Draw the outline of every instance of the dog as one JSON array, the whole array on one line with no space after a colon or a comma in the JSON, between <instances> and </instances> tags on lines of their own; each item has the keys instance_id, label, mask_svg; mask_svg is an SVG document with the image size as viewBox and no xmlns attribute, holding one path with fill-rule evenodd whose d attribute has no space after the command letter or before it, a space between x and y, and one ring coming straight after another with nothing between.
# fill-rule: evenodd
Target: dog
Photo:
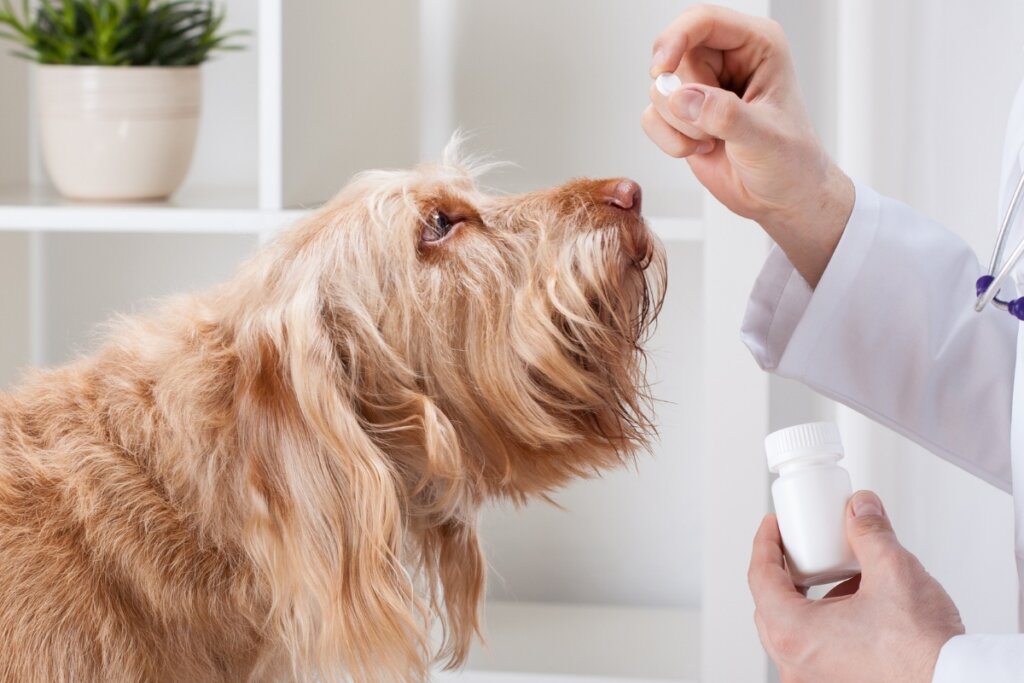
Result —
<instances>
[{"instance_id":1,"label":"dog","mask_svg":"<svg viewBox=\"0 0 1024 683\"><path fill-rule=\"evenodd\" d=\"M0 670L1 682L274 681L420 682L426 680L435 661L461 666L478 626L486 570L477 532L478 511L486 500L526 501L630 460L647 446L654 432L642 345L660 308L666 280L664 250L642 219L640 188L630 180L575 180L556 188L519 195L489 195L476 182L487 165L467 158L453 144L440 162L410 171L370 171L357 176L334 199L277 236L222 286L160 303L151 313L112 322L97 352L64 367L33 372L0 401Z\"/></svg>"}]
</instances>

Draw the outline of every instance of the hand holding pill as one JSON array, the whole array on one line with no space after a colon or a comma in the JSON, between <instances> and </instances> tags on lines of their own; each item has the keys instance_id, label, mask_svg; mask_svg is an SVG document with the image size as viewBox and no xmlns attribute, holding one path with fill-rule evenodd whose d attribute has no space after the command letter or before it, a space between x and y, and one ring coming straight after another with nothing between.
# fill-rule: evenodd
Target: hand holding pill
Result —
<instances>
[{"instance_id":1,"label":"hand holding pill","mask_svg":"<svg viewBox=\"0 0 1024 683\"><path fill-rule=\"evenodd\" d=\"M700 5L689 8L656 39L651 67L650 104L642 114L642 127L654 143L671 157L686 158L697 179L733 213L756 220L774 240L809 284L816 285L836 248L854 204L854 187L848 177L832 162L818 140L801 96L786 37L777 23L717 6Z\"/></svg>"}]
</instances>

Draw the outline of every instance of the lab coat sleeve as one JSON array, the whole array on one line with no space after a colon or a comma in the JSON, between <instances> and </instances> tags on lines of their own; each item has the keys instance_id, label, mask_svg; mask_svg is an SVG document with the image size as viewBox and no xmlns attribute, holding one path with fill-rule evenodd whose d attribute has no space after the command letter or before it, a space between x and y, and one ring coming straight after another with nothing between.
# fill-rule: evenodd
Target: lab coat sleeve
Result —
<instances>
[{"instance_id":1,"label":"lab coat sleeve","mask_svg":"<svg viewBox=\"0 0 1024 683\"><path fill-rule=\"evenodd\" d=\"M990 308L978 314L973 310L975 282L982 269L965 241L908 207L859 184L854 209L839 244L817 287L812 291L778 247L772 250L750 297L741 337L763 369L793 378L907 436L938 455L1006 491L1010 490L1010 420L1018 322L1005 312Z\"/></svg>"},{"instance_id":2,"label":"lab coat sleeve","mask_svg":"<svg viewBox=\"0 0 1024 683\"><path fill-rule=\"evenodd\" d=\"M1018 683L1024 679L1024 634L994 635L972 635L956 636L947 642L940 652L931 683Z\"/></svg>"}]
</instances>

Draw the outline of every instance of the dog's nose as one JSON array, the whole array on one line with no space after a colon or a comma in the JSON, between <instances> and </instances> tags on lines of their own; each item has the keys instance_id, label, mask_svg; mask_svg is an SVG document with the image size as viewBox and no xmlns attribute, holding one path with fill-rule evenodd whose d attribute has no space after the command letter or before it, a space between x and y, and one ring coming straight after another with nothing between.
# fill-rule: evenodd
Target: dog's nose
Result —
<instances>
[{"instance_id":1,"label":"dog's nose","mask_svg":"<svg viewBox=\"0 0 1024 683\"><path fill-rule=\"evenodd\" d=\"M618 178L606 182L598 189L604 203L639 215L641 210L642 192L639 184L629 178Z\"/></svg>"}]
</instances>

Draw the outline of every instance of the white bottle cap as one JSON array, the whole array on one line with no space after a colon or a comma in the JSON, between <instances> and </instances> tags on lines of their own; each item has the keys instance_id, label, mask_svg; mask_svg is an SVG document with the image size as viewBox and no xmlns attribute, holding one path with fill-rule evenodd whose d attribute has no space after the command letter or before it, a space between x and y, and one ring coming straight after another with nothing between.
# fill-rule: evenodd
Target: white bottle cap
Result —
<instances>
[{"instance_id":1,"label":"white bottle cap","mask_svg":"<svg viewBox=\"0 0 1024 683\"><path fill-rule=\"evenodd\" d=\"M804 457L824 453L833 453L841 457L844 453L838 426L831 422L817 422L798 425L771 433L765 438L765 447L769 470L774 473L778 472L778 468L787 462Z\"/></svg>"},{"instance_id":2,"label":"white bottle cap","mask_svg":"<svg viewBox=\"0 0 1024 683\"><path fill-rule=\"evenodd\" d=\"M677 75L670 72L659 74L655 81L655 87L662 95L667 97L673 92L681 88L683 84Z\"/></svg>"}]
</instances>

